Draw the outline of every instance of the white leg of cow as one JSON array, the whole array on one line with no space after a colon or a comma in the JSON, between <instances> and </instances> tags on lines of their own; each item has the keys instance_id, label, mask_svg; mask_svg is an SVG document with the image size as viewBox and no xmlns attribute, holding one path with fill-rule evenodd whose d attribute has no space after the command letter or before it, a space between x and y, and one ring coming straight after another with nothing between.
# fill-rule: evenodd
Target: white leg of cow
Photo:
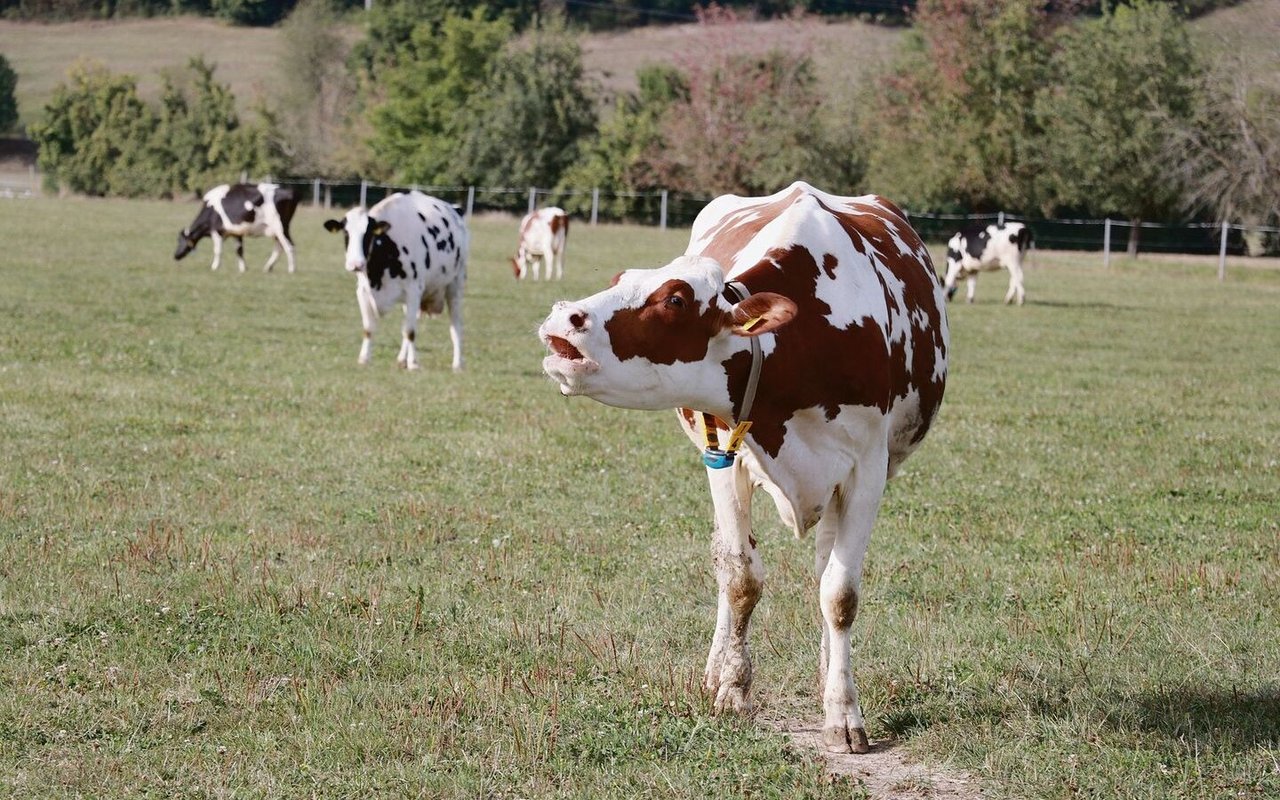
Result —
<instances>
[{"instance_id":1,"label":"white leg of cow","mask_svg":"<svg viewBox=\"0 0 1280 800\"><path fill-rule=\"evenodd\" d=\"M223 242L223 237L216 232L212 232L210 236L212 244L213 254L211 269L216 271L219 268L221 259Z\"/></svg>"},{"instance_id":2,"label":"white leg of cow","mask_svg":"<svg viewBox=\"0 0 1280 800\"><path fill-rule=\"evenodd\" d=\"M238 266L238 271L243 274L246 270L246 265L244 259L244 239L240 236L235 237L236 245L236 251Z\"/></svg>"},{"instance_id":3,"label":"white leg of cow","mask_svg":"<svg viewBox=\"0 0 1280 800\"><path fill-rule=\"evenodd\" d=\"M555 279L560 281L563 277L564 253L563 248L553 255L553 259L555 271Z\"/></svg>"},{"instance_id":4,"label":"white leg of cow","mask_svg":"<svg viewBox=\"0 0 1280 800\"><path fill-rule=\"evenodd\" d=\"M273 248L269 257L264 266L264 271L270 272L277 261L279 257L281 249L278 239L273 245Z\"/></svg>"},{"instance_id":5,"label":"white leg of cow","mask_svg":"<svg viewBox=\"0 0 1280 800\"><path fill-rule=\"evenodd\" d=\"M851 665L851 628L857 613L863 563L887 477L888 456L885 448L859 460L849 481L835 492L820 522L819 544L832 539L830 555L820 577L820 603L826 629L827 657L823 698L824 712L823 740L830 751L862 753L870 750Z\"/></svg>"},{"instance_id":6,"label":"white leg of cow","mask_svg":"<svg viewBox=\"0 0 1280 800\"><path fill-rule=\"evenodd\" d=\"M740 462L730 468L707 470L715 511L716 526L714 534L713 553L718 586L717 621L704 675L704 686L715 694L715 706L718 711L750 712L752 706L750 694L752 671L748 642L748 628L751 614L763 591L763 567L751 541L750 502L752 489L747 472Z\"/></svg>"},{"instance_id":7,"label":"white leg of cow","mask_svg":"<svg viewBox=\"0 0 1280 800\"><path fill-rule=\"evenodd\" d=\"M418 320L420 316L421 297L409 292L406 296L404 321L402 329L402 342L400 351L397 357L397 364L409 370L415 370L419 368L416 352L416 332Z\"/></svg>"},{"instance_id":8,"label":"white leg of cow","mask_svg":"<svg viewBox=\"0 0 1280 800\"><path fill-rule=\"evenodd\" d=\"M287 238L281 237L280 242L285 253L288 266L288 271L290 274L294 273L296 268L295 259L295 249L293 245Z\"/></svg>"},{"instance_id":9,"label":"white leg of cow","mask_svg":"<svg viewBox=\"0 0 1280 800\"><path fill-rule=\"evenodd\" d=\"M966 279L966 303L973 303L976 289L976 275L972 275Z\"/></svg>"},{"instance_id":10,"label":"white leg of cow","mask_svg":"<svg viewBox=\"0 0 1280 800\"><path fill-rule=\"evenodd\" d=\"M1010 276L1010 282L1008 290L1005 297L1005 303L1008 304L1016 299L1018 305L1024 305L1025 292L1023 286L1023 271L1020 263L1013 262L1008 265Z\"/></svg>"},{"instance_id":11,"label":"white leg of cow","mask_svg":"<svg viewBox=\"0 0 1280 800\"><path fill-rule=\"evenodd\" d=\"M363 365L370 363L373 336L377 326L378 316L376 304L372 296L368 295L363 286L358 286L356 294L362 320L363 336L362 343L357 363Z\"/></svg>"},{"instance_id":12,"label":"white leg of cow","mask_svg":"<svg viewBox=\"0 0 1280 800\"><path fill-rule=\"evenodd\" d=\"M455 372L461 371L463 367L463 357L462 350L463 330L462 309L463 299L462 295L463 285L459 277L446 289L446 302L449 310L450 320L450 335L453 349L452 368Z\"/></svg>"}]
</instances>

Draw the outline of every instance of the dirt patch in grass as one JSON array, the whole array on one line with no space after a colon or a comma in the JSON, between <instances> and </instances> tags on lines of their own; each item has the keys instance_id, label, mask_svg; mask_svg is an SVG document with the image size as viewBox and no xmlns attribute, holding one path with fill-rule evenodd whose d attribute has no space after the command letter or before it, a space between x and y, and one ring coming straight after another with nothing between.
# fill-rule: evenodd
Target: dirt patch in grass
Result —
<instances>
[{"instance_id":1,"label":"dirt patch in grass","mask_svg":"<svg viewBox=\"0 0 1280 800\"><path fill-rule=\"evenodd\" d=\"M784 718L762 721L767 725L787 735L798 750L815 753L826 762L827 770L834 775L850 778L860 783L875 800L979 800L984 797L971 777L961 772L911 761L895 740L883 740L873 743L871 752L864 754L841 754L828 752L823 744L820 721L815 719Z\"/></svg>"}]
</instances>

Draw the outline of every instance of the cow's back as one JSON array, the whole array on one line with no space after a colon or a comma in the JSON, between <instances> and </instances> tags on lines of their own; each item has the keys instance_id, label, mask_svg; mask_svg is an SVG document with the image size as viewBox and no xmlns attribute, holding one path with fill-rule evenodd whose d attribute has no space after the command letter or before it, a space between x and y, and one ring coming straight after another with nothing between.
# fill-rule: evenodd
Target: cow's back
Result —
<instances>
[{"instance_id":1,"label":"cow's back","mask_svg":"<svg viewBox=\"0 0 1280 800\"><path fill-rule=\"evenodd\" d=\"M397 248L401 268L392 276L419 283L428 295L436 295L456 280L464 280L470 235L462 218L450 204L417 191L389 195L369 210L369 216L390 224L387 234Z\"/></svg>"},{"instance_id":2,"label":"cow's back","mask_svg":"<svg viewBox=\"0 0 1280 800\"><path fill-rule=\"evenodd\" d=\"M926 248L895 205L877 196L837 197L800 182L765 198L720 197L708 205L694 222L688 254L716 258L731 279L745 279L755 292L772 291L792 299L799 306L795 320L775 334L775 349L766 357L760 382L763 404L777 419L756 421L752 436L769 454L778 455L788 423L796 415L820 408L827 420L834 420L847 408L875 409L887 417L891 473L923 438L940 404L945 384L949 335L942 290Z\"/></svg>"}]
</instances>

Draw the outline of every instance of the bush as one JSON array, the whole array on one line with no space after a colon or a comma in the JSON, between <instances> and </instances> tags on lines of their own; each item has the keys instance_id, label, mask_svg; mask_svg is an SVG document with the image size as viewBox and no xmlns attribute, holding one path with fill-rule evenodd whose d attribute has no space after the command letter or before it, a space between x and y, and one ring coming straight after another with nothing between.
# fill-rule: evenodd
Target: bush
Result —
<instances>
[{"instance_id":1,"label":"bush","mask_svg":"<svg viewBox=\"0 0 1280 800\"><path fill-rule=\"evenodd\" d=\"M3 55L0 55L0 134L9 132L18 121L18 114L15 94L17 82L17 75Z\"/></svg>"}]
</instances>

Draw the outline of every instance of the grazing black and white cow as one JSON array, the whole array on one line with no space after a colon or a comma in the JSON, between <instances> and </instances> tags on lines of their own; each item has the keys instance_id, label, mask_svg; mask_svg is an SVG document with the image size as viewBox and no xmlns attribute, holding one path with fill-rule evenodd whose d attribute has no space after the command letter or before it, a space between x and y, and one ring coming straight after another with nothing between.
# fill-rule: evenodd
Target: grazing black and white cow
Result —
<instances>
[{"instance_id":1,"label":"grazing black and white cow","mask_svg":"<svg viewBox=\"0 0 1280 800\"><path fill-rule=\"evenodd\" d=\"M357 274L356 293L364 329L364 338L358 359L360 365L370 362L372 338L379 317L403 301L405 309L401 347L396 363L410 370L419 368L415 344L419 311L436 316L448 305L453 353L452 367L456 372L462 368L462 301L469 247L469 234L464 221L452 204L417 191L391 194L367 211L362 207L351 209L342 220L329 219L323 224L327 231L344 233L346 269Z\"/></svg>"},{"instance_id":2,"label":"grazing black and white cow","mask_svg":"<svg viewBox=\"0 0 1280 800\"><path fill-rule=\"evenodd\" d=\"M1010 282L1004 303L1015 301L1021 306L1024 301L1022 258L1031 243L1031 231L1025 224L1018 222L1007 222L979 228L966 229L958 232L950 239L946 256L947 264L944 286L948 300L954 297L959 279L964 278L967 283L967 302L973 303L978 272L997 270L1003 267L1010 272Z\"/></svg>"},{"instance_id":3,"label":"grazing black and white cow","mask_svg":"<svg viewBox=\"0 0 1280 800\"><path fill-rule=\"evenodd\" d=\"M237 241L236 249L239 271L244 272L246 268L243 255L243 236L270 236L274 241L274 248L263 269L270 271L278 259L281 249L286 253L289 273L295 272L294 246L289 235L289 227L298 202L292 190L269 183L254 184L223 184L208 191L203 198L203 206L193 222L179 233L174 258L180 260L195 248L201 238L209 236L213 243L213 258L211 268L215 270L220 266L223 238L234 237Z\"/></svg>"}]
</instances>

